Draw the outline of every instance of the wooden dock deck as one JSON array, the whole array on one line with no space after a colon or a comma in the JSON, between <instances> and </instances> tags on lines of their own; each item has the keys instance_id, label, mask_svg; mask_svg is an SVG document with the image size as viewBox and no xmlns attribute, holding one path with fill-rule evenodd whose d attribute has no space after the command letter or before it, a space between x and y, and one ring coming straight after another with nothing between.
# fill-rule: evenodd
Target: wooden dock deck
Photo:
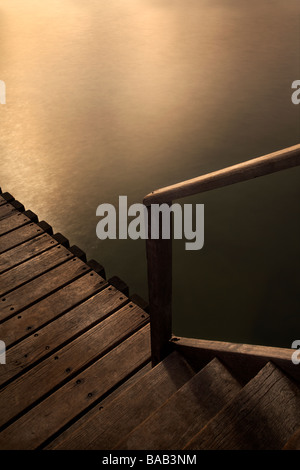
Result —
<instances>
[{"instance_id":1,"label":"wooden dock deck","mask_svg":"<svg viewBox=\"0 0 300 470\"><path fill-rule=\"evenodd\" d=\"M70 247L67 239L61 234L53 234L50 226L45 222L39 222L35 214L27 210L8 193L0 193L0 339L6 343L6 364L0 364L0 449L205 449L269 449L298 448L297 431L300 427L300 367L291 362L291 350L172 338L170 354L153 368L151 364L150 328L148 310L138 296L129 297L128 287L116 277L106 280L104 268L93 260L87 261L84 253L76 246Z\"/></svg>"}]
</instances>

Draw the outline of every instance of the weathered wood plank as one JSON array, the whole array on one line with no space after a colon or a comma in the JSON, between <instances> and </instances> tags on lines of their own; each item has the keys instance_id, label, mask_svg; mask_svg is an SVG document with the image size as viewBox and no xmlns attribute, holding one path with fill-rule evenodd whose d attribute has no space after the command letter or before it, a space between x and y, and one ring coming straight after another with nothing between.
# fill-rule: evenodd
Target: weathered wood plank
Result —
<instances>
[{"instance_id":1,"label":"weathered wood plank","mask_svg":"<svg viewBox=\"0 0 300 470\"><path fill-rule=\"evenodd\" d=\"M182 354L198 369L202 367L217 356L236 376L241 382L246 383L252 378L270 361L271 361L300 383L300 369L297 365L293 364L291 359L294 350L290 349L257 345L206 340L178 337L172 337L173 348Z\"/></svg>"},{"instance_id":2,"label":"weathered wood plank","mask_svg":"<svg viewBox=\"0 0 300 470\"><path fill-rule=\"evenodd\" d=\"M109 287L84 302L50 323L36 333L31 335L26 339L17 345L9 349L6 354L6 365L0 369L0 385L2 385L47 355L81 334L96 323L104 319L107 315L120 308L127 302L127 298L121 294L118 290L113 287ZM44 348L47 344L47 350Z\"/></svg>"},{"instance_id":3,"label":"weathered wood plank","mask_svg":"<svg viewBox=\"0 0 300 470\"><path fill-rule=\"evenodd\" d=\"M0 220L0 236L1 236L16 229L21 227L32 222L32 218L28 217L28 213L31 211L27 211L22 213L21 212L17 212L16 214L10 216L10 217ZM1 243L1 238L0 240L0 245Z\"/></svg>"},{"instance_id":4,"label":"weathered wood plank","mask_svg":"<svg viewBox=\"0 0 300 470\"><path fill-rule=\"evenodd\" d=\"M52 247L58 245L58 241L46 233L43 234L24 243L1 254L0 255L0 274L28 260Z\"/></svg>"},{"instance_id":5,"label":"weathered wood plank","mask_svg":"<svg viewBox=\"0 0 300 470\"><path fill-rule=\"evenodd\" d=\"M95 410L94 415L87 420L82 419L82 426L63 440L60 444L51 448L57 449L97 449L101 449L105 450L114 448L122 436L125 436L143 421L167 400L187 381L193 377L194 373L190 367L183 358L175 352L170 355L160 363L141 379L121 394L106 407L100 410Z\"/></svg>"},{"instance_id":6,"label":"weathered wood plank","mask_svg":"<svg viewBox=\"0 0 300 470\"><path fill-rule=\"evenodd\" d=\"M154 450L179 450L183 448L196 433L200 431L205 424L226 404L240 391L241 386L237 381L221 363L216 358L206 366L187 382L175 393L159 408L129 434L120 440L115 449Z\"/></svg>"},{"instance_id":7,"label":"weathered wood plank","mask_svg":"<svg viewBox=\"0 0 300 470\"><path fill-rule=\"evenodd\" d=\"M106 277L105 268L99 263L95 260L93 259L91 259L87 261L87 263L91 269L97 273L105 279L106 279Z\"/></svg>"},{"instance_id":8,"label":"weathered wood plank","mask_svg":"<svg viewBox=\"0 0 300 470\"><path fill-rule=\"evenodd\" d=\"M95 419L95 415L99 415L99 411L101 411L109 405L117 398L126 390L152 370L152 366L149 357L149 362L144 366L127 379L116 388L109 392L110 393L106 396L90 409L84 413L84 415L80 417L63 431L59 433L57 437L50 441L51 442L42 448L46 450L51 450L55 449L64 448L63 441L69 441L71 435L78 432L79 428L86 425L87 421Z\"/></svg>"},{"instance_id":9,"label":"weathered wood plank","mask_svg":"<svg viewBox=\"0 0 300 470\"><path fill-rule=\"evenodd\" d=\"M57 245L52 248L23 263L0 275L0 296L1 296L19 287L33 279L70 259L74 257L73 253L61 245ZM28 289L31 289L30 285L28 285Z\"/></svg>"},{"instance_id":10,"label":"weathered wood plank","mask_svg":"<svg viewBox=\"0 0 300 470\"><path fill-rule=\"evenodd\" d=\"M8 427L0 435L0 449L34 449L40 446L80 413L90 406L102 396L132 373L148 360L150 356L149 328L146 326L124 341L111 351L47 398Z\"/></svg>"},{"instance_id":11,"label":"weathered wood plank","mask_svg":"<svg viewBox=\"0 0 300 470\"><path fill-rule=\"evenodd\" d=\"M21 314L13 316L0 325L0 336L5 342L7 348L18 341L22 340L30 334L35 332L44 325L68 311L95 294L107 285L107 282L100 276L94 272L90 272L58 290L36 303L22 311Z\"/></svg>"},{"instance_id":12,"label":"weathered wood plank","mask_svg":"<svg viewBox=\"0 0 300 470\"><path fill-rule=\"evenodd\" d=\"M7 193L2 193L0 196L0 206L5 205L3 204L7 204L7 202L10 202L14 200L14 198L10 193L6 192Z\"/></svg>"},{"instance_id":13,"label":"weathered wood plank","mask_svg":"<svg viewBox=\"0 0 300 470\"><path fill-rule=\"evenodd\" d=\"M0 239L0 253L6 252L6 251L15 247L23 243L28 240L32 239L44 233L45 231L41 226L37 224L32 222L32 223L26 225L20 228L1 236Z\"/></svg>"},{"instance_id":14,"label":"weathered wood plank","mask_svg":"<svg viewBox=\"0 0 300 470\"><path fill-rule=\"evenodd\" d=\"M120 291L125 295L128 297L129 295L129 288L127 284L117 276L114 276L108 279L109 284L110 284Z\"/></svg>"},{"instance_id":15,"label":"weathered wood plank","mask_svg":"<svg viewBox=\"0 0 300 470\"><path fill-rule=\"evenodd\" d=\"M136 293L131 295L130 295L129 299L134 303L144 310L148 313L149 313L149 304L145 299L141 297L137 294Z\"/></svg>"},{"instance_id":16,"label":"weathered wood plank","mask_svg":"<svg viewBox=\"0 0 300 470\"><path fill-rule=\"evenodd\" d=\"M33 403L70 378L77 372L118 344L121 341L145 324L148 320L148 316L140 309L132 304L129 304L124 307L87 331L73 341L62 348L2 389L0 393L0 409L3 409L0 416L0 426L4 424ZM44 345L46 349L51 345ZM88 315L88 308L85 314ZM101 308L99 303L98 310ZM113 375L112 370L109 374Z\"/></svg>"},{"instance_id":17,"label":"weathered wood plank","mask_svg":"<svg viewBox=\"0 0 300 470\"><path fill-rule=\"evenodd\" d=\"M12 205L8 203L5 204L1 206L0 204L0 220L2 220L18 213L16 208Z\"/></svg>"},{"instance_id":18,"label":"weathered wood plank","mask_svg":"<svg viewBox=\"0 0 300 470\"><path fill-rule=\"evenodd\" d=\"M234 399L207 424L190 442L184 449L215 450L219 449L226 450L280 450L290 437L300 425L300 389L270 362L237 394Z\"/></svg>"},{"instance_id":19,"label":"weathered wood plank","mask_svg":"<svg viewBox=\"0 0 300 470\"><path fill-rule=\"evenodd\" d=\"M16 289L12 292L0 298L0 322L1 322L16 314L21 310L27 307L53 292L57 289L86 273L90 269L87 265L77 258L74 258L31 281L30 286L24 285Z\"/></svg>"}]
</instances>

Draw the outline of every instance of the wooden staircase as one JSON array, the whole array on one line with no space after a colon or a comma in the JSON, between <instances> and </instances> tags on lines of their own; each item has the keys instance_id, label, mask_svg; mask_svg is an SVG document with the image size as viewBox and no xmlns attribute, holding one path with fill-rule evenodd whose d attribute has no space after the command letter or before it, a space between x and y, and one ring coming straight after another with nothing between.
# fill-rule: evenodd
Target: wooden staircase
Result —
<instances>
[{"instance_id":1,"label":"wooden staircase","mask_svg":"<svg viewBox=\"0 0 300 470\"><path fill-rule=\"evenodd\" d=\"M241 449L246 450L281 449L288 445L290 439L300 427L300 391L298 386L275 366L270 362L251 380L243 387L239 382L217 358L213 360L197 373L193 372L187 362L176 351L136 381L105 406L95 408L75 423L48 445L46 449L85 449L152 450L200 450ZM185 383L179 386L184 377Z\"/></svg>"},{"instance_id":2,"label":"wooden staircase","mask_svg":"<svg viewBox=\"0 0 300 470\"><path fill-rule=\"evenodd\" d=\"M300 365L293 364L291 359L293 350L171 337L169 344L169 354L154 367L151 363L150 328L148 311L138 296L129 297L127 286L116 277L106 280L104 268L92 260L87 262L84 254L78 247L70 247L68 241L60 234L53 234L50 226L28 211L9 194L0 194L0 339L6 343L6 364L0 364L0 449L83 449L124 450L269 449L299 449L300 417Z\"/></svg>"}]
</instances>

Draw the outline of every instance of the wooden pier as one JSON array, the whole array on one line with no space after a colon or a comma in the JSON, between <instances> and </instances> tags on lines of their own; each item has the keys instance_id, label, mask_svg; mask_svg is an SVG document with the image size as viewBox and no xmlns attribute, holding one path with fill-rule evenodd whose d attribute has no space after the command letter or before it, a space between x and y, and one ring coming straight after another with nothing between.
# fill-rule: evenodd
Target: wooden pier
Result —
<instances>
[{"instance_id":1,"label":"wooden pier","mask_svg":"<svg viewBox=\"0 0 300 470\"><path fill-rule=\"evenodd\" d=\"M129 296L128 286L117 277L106 280L104 268L93 260L87 261L84 253L77 246L71 246L62 234L53 234L51 227L7 193L0 193L0 338L6 345L6 364L0 364L0 449L106 449L163 449L300 449L300 366L292 362L293 349L286 349L171 337L167 337L168 347L157 346L155 351L164 355L154 361L151 344L158 335L154 316L151 336L148 308L137 295Z\"/></svg>"}]
</instances>

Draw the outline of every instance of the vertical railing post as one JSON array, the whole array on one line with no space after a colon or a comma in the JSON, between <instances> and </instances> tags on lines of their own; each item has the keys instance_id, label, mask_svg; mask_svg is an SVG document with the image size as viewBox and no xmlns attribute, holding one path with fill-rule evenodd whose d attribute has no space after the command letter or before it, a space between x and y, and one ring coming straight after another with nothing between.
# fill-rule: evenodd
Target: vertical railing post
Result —
<instances>
[{"instance_id":1,"label":"vertical railing post","mask_svg":"<svg viewBox=\"0 0 300 470\"><path fill-rule=\"evenodd\" d=\"M147 208L148 226L148 238L146 244L147 252L148 274L149 305L150 311L152 359L153 366L161 361L171 350L172 324L172 229L170 226L170 238L162 239L162 229L158 239L151 239L151 205L162 205L167 203L170 207L172 201L255 178L300 165L300 144L297 145L210 173L163 188L153 191L145 196L143 202ZM159 223L160 229L163 223ZM170 217L170 224L173 224Z\"/></svg>"},{"instance_id":2,"label":"vertical railing post","mask_svg":"<svg viewBox=\"0 0 300 470\"><path fill-rule=\"evenodd\" d=\"M159 239L151 239L151 205L147 207L148 215L148 237L146 244L148 271L149 307L150 318L151 336L152 364L154 366L162 360L169 353L170 347L170 341L172 333L172 244L171 229L169 239L162 239L162 224L160 223Z\"/></svg>"}]
</instances>

